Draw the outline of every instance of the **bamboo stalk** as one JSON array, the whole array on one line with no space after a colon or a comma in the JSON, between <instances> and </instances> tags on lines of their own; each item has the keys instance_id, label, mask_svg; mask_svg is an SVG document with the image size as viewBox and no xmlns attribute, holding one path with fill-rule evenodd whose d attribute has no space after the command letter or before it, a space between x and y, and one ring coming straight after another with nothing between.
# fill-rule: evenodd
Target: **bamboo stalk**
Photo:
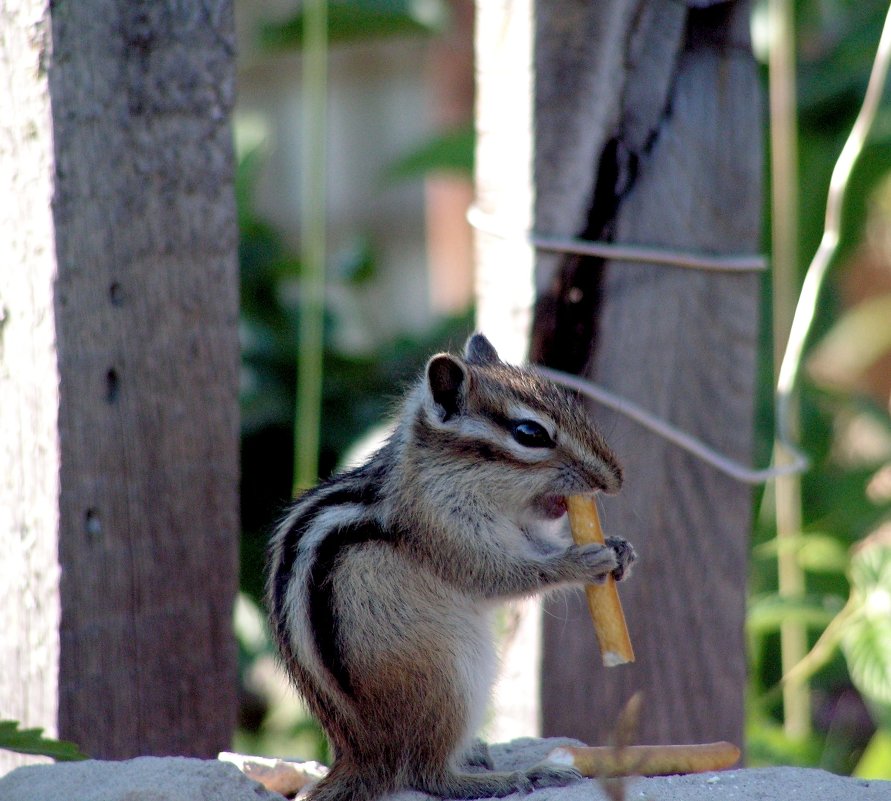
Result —
<instances>
[{"instance_id":1,"label":"bamboo stalk","mask_svg":"<svg viewBox=\"0 0 891 801\"><path fill-rule=\"evenodd\" d=\"M317 481L321 413L326 243L326 168L327 64L327 0L307 0L304 5L305 29L302 84L304 105L301 201L301 279L298 374L296 392L294 460L294 494L310 487Z\"/></svg>"},{"instance_id":2,"label":"bamboo stalk","mask_svg":"<svg viewBox=\"0 0 891 801\"><path fill-rule=\"evenodd\" d=\"M775 375L778 376L793 318L798 292L798 198L794 10L790 0L771 0L769 8L772 29L769 79L772 200L771 204L773 325ZM801 526L801 490L799 474L778 476L775 485L775 517L778 540L800 535ZM783 686L784 728L789 736L802 737L810 730L810 693L806 682ZM787 674L807 653L807 631L802 623L787 620L780 627L782 672ZM795 597L804 594L805 577L794 550L780 548L778 555L778 591L782 597ZM788 433L798 441L797 398L790 398ZM778 441L774 448L774 463L783 464L790 458Z\"/></svg>"}]
</instances>

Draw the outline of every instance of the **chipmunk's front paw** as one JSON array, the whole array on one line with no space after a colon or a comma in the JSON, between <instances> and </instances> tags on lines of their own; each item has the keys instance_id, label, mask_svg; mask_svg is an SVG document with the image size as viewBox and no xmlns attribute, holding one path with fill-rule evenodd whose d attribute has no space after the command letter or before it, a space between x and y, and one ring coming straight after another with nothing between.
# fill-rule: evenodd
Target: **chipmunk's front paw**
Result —
<instances>
[{"instance_id":1,"label":"chipmunk's front paw","mask_svg":"<svg viewBox=\"0 0 891 801\"><path fill-rule=\"evenodd\" d=\"M632 544L622 538L609 536L605 538L605 543L608 548L612 549L615 555L617 566L611 573L612 577L617 581L622 581L630 575L632 564L637 560L637 554Z\"/></svg>"},{"instance_id":2,"label":"chipmunk's front paw","mask_svg":"<svg viewBox=\"0 0 891 801\"><path fill-rule=\"evenodd\" d=\"M574 545L570 547L569 552L583 567L585 583L594 584L602 584L619 566L616 552L611 547L597 543L582 545Z\"/></svg>"}]
</instances>

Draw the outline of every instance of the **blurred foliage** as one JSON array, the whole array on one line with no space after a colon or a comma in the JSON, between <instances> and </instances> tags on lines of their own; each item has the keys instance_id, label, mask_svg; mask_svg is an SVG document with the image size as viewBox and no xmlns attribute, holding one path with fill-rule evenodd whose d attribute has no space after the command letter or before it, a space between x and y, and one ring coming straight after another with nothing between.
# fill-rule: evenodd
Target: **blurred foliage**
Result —
<instances>
[{"instance_id":1,"label":"blurred foliage","mask_svg":"<svg viewBox=\"0 0 891 801\"><path fill-rule=\"evenodd\" d=\"M239 163L236 181L240 234L242 375L241 494L241 620L236 619L242 689L241 718L236 747L249 753L298 753L302 758L327 760L327 745L317 725L305 713L293 692L286 692L275 682L282 679L261 611L265 554L269 535L289 499L292 488L301 266L280 233L253 213L251 199L262 156L258 150L247 153ZM326 309L322 423L320 450L320 479L337 469L350 447L389 416L404 387L414 380L432 351L460 348L473 326L472 313L449 319L433 321L428 329L415 335L404 334L353 353L337 348L339 328L348 324L351 305L331 301ZM361 292L379 271L372 241L359 235L354 246L329 267L329 290L338 297Z\"/></svg>"},{"instance_id":2,"label":"blurred foliage","mask_svg":"<svg viewBox=\"0 0 891 801\"><path fill-rule=\"evenodd\" d=\"M456 173L468 176L473 175L474 165L475 131L472 125L435 136L422 143L412 152L404 156L387 168L386 175L393 180L407 179L422 176L434 170L439 172Z\"/></svg>"},{"instance_id":3,"label":"blurred foliage","mask_svg":"<svg viewBox=\"0 0 891 801\"><path fill-rule=\"evenodd\" d=\"M441 0L339 0L328 3L328 35L330 44L338 44L384 37L430 35L441 29L447 17L447 8ZM301 47L303 43L304 23L303 8L284 22L267 23L261 31L261 42L270 49L288 49Z\"/></svg>"},{"instance_id":4,"label":"blurred foliage","mask_svg":"<svg viewBox=\"0 0 891 801\"><path fill-rule=\"evenodd\" d=\"M242 589L259 601L265 542L278 514L288 500L291 492L296 371L300 265L278 232L251 213L250 194L259 164L259 151L248 153L239 166L237 185L240 226L242 377ZM431 351L460 346L472 327L472 315L433 322L428 330L414 336L404 335L357 353L337 350L337 327L345 324L349 308L329 303L326 319L326 350L324 354L323 415L320 454L320 478L332 473L350 447L374 425L384 421L404 388L419 373ZM377 270L373 246L363 238L329 272L329 284L345 291L361 292L366 282L373 280Z\"/></svg>"},{"instance_id":5,"label":"blurred foliage","mask_svg":"<svg viewBox=\"0 0 891 801\"><path fill-rule=\"evenodd\" d=\"M876 490L877 480L891 463L891 430L886 397L870 391L866 371L891 350L891 316L883 313L891 299L887 294L845 309L838 281L850 263L865 258L887 263L889 256L864 243L867 223L891 233L891 217L875 214L881 187L891 173L891 116L884 110L851 179L845 203L842 244L815 323L813 354L806 362L801 389L801 440L813 463L802 479L803 522L801 535L781 546L793 549L806 575L807 589L802 598L780 599L776 592L776 538L770 489L764 492L754 534L749 616L750 670L748 745L750 763L818 765L835 772L891 778L891 761L882 762L891 734L888 712L891 695L891 555L887 526L891 520L891 492ZM798 39L800 248L802 277L821 237L829 176L861 104L887 6L874 0L866 2L799 0L796 5ZM815 649L799 668L812 682L814 731L802 741L790 741L783 732L779 687L779 623L792 618L807 624ZM766 459L773 439L771 348L766 336L761 357L763 392L759 401L759 453Z\"/></svg>"},{"instance_id":6,"label":"blurred foliage","mask_svg":"<svg viewBox=\"0 0 891 801\"><path fill-rule=\"evenodd\" d=\"M262 150L256 149L241 156L236 176L240 239L242 374L241 592L236 612L241 684L241 716L235 747L244 752L286 754L328 762L330 756L324 736L283 678L262 610L263 572L267 540L292 493L301 263L280 232L253 213L253 191L262 163ZM379 267L373 241L359 231L352 246L336 255L328 264L319 478L324 478L340 465L350 449L372 431L372 445L406 385L419 374L432 351L459 348L474 325L472 311L457 318L432 321L427 331L367 342L361 350L340 348L337 343L356 339L341 333L355 330L355 299L376 281ZM334 45L383 37L433 34L447 25L448 7L442 0L341 0L328 4L328 40ZM472 168L473 132L457 131L425 141L384 172L389 180L411 180L437 168L468 173ZM304 20L301 11L284 22L264 24L260 40L270 50L302 47Z\"/></svg>"},{"instance_id":7,"label":"blurred foliage","mask_svg":"<svg viewBox=\"0 0 891 801\"><path fill-rule=\"evenodd\" d=\"M234 744L235 750L240 753L260 755L292 756L304 760L315 760L330 764L331 755L323 732L304 707L296 692L291 688L278 662L278 656L268 629L265 613L253 598L242 592L237 599L235 611L235 631L239 649L240 700L239 724Z\"/></svg>"}]
</instances>

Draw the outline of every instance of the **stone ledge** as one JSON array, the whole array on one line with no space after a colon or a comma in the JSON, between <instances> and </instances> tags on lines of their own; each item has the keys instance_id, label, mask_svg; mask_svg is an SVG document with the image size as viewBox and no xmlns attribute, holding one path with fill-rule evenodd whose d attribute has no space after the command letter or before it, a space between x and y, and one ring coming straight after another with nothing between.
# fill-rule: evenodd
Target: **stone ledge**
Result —
<instances>
[{"instance_id":1,"label":"stone ledge","mask_svg":"<svg viewBox=\"0 0 891 801\"><path fill-rule=\"evenodd\" d=\"M21 767L0 779L0 798L4 801L197 801L202 798L217 801L282 801L283 796L268 790L245 776L233 765L226 762L175 757L142 757L118 762L90 761ZM649 778L634 777L624 780L624 798L630 801L754 801L891 801L891 782L862 780L839 776L817 769L776 767L772 768L736 769L715 773ZM574 742L560 739L548 740L529 739L491 747L497 768L510 770L537 763L555 746ZM609 798L597 780L586 780L565 788L540 790L522 797L531 801L587 801ZM391 797L390 801L426 801L429 797L419 792L403 792Z\"/></svg>"}]
</instances>

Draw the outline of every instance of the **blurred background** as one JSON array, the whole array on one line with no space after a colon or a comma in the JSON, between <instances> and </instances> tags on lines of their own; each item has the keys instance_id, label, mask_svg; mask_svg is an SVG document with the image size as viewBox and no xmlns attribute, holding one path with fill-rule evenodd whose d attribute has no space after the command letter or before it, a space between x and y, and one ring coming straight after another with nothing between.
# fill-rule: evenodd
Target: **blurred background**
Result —
<instances>
[{"instance_id":1,"label":"blurred background","mask_svg":"<svg viewBox=\"0 0 891 801\"><path fill-rule=\"evenodd\" d=\"M891 104L885 103L850 183L841 249L820 306L800 391L802 443L813 464L801 480L800 527L777 544L776 495L771 486L757 491L750 571L747 759L750 765L793 764L891 779L891 236ZM434 349L460 347L473 325L472 234L464 216L473 196L473 3L460 0L341 0L328 4L327 149L327 245L319 477L324 477L377 441L388 411ZM277 668L261 609L263 553L271 529L294 487L295 389L301 360L319 356L298 351L304 271L301 262L302 133L308 112L301 78L305 22L297 4L283 0L237 0L239 95L236 116L242 310L242 588L236 613L241 669L241 716L236 750L326 760L325 742ZM887 7L873 0L801 0L793 4L799 166L793 191L800 208L795 271L799 282L821 237L828 179L862 99ZM773 448L773 356L771 281L764 280L757 464L766 464ZM781 693L780 625L793 622L804 632L804 648L791 657L800 681ZM767 3L754 6L753 43L763 68L766 112L769 23ZM801 590L792 597L778 594L777 560L781 550L799 576ZM765 200L764 252L771 252L771 220Z\"/></svg>"}]
</instances>

